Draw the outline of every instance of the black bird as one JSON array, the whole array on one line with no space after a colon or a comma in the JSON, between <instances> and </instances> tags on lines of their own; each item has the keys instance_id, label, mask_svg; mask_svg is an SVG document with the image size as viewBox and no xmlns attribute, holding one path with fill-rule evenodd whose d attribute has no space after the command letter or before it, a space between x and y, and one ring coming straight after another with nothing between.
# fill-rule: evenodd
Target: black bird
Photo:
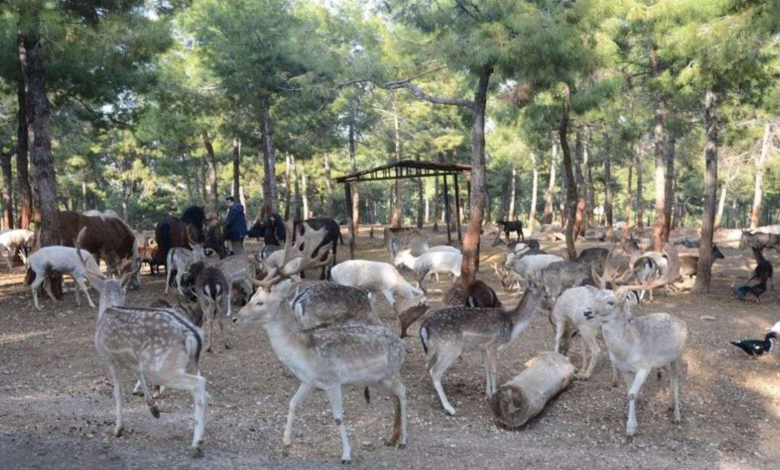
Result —
<instances>
[{"instance_id":1,"label":"black bird","mask_svg":"<svg viewBox=\"0 0 780 470\"><path fill-rule=\"evenodd\" d=\"M773 349L777 337L777 333L771 332L766 335L765 340L744 340L737 342L730 342L734 345L745 351L748 355L757 357L769 352Z\"/></svg>"},{"instance_id":2,"label":"black bird","mask_svg":"<svg viewBox=\"0 0 780 470\"><path fill-rule=\"evenodd\" d=\"M748 294L754 295L757 303L760 303L760 296L767 291L766 283L766 279L764 279L759 283L751 286L747 285L741 286L731 286L734 297L739 300L745 300Z\"/></svg>"}]
</instances>

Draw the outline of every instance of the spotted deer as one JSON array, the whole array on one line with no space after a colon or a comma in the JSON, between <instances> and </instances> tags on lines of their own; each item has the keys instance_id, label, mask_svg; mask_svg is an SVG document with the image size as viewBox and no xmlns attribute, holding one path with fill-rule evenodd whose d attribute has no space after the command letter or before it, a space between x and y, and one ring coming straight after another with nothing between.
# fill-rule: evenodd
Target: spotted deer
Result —
<instances>
[{"instance_id":1,"label":"spotted deer","mask_svg":"<svg viewBox=\"0 0 780 470\"><path fill-rule=\"evenodd\" d=\"M293 296L299 280L292 278L305 269L315 268L330 262L330 254L324 259L312 259L311 254L325 233L308 229L293 243L291 239L292 223L287 221L285 253L280 267L271 269L262 281L252 281L259 288L248 304L237 313L233 320L237 324L260 324L266 332L277 357L302 383L291 400L282 443L284 455L288 452L292 442L292 429L296 411L314 389L325 390L330 401L332 414L342 440L342 463L351 462L351 447L344 421L342 402L342 386L348 384L377 387L392 394L395 399L395 427L388 444L403 448L407 443L406 390L401 380L401 371L405 350L402 340L386 327L357 323L336 324L303 331L296 320L290 300ZM289 263L293 258L300 258L300 263ZM366 387L365 396L368 402L369 395Z\"/></svg>"}]
</instances>

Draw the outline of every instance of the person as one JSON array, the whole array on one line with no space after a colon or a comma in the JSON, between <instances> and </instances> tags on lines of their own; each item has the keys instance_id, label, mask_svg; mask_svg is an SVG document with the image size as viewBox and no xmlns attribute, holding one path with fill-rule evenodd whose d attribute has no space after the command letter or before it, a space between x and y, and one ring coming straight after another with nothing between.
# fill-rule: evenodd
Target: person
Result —
<instances>
[{"instance_id":1,"label":"person","mask_svg":"<svg viewBox=\"0 0 780 470\"><path fill-rule=\"evenodd\" d=\"M227 215L224 225L224 238L230 242L231 250L234 254L244 254L244 239L247 234L247 228L245 215L243 206L235 201L233 196L226 197Z\"/></svg>"}]
</instances>

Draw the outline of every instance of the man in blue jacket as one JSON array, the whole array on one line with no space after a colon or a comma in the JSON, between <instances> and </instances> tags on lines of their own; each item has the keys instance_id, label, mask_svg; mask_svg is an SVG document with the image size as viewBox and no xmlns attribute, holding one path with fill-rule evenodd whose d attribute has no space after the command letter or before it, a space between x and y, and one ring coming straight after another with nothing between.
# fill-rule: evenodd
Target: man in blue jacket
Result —
<instances>
[{"instance_id":1,"label":"man in blue jacket","mask_svg":"<svg viewBox=\"0 0 780 470\"><path fill-rule=\"evenodd\" d=\"M228 196L226 199L227 210L228 210L226 219L224 223L224 238L230 242L232 252L236 254L244 254L244 246L243 242L247 232L246 220L243 206L235 201L234 196Z\"/></svg>"}]
</instances>

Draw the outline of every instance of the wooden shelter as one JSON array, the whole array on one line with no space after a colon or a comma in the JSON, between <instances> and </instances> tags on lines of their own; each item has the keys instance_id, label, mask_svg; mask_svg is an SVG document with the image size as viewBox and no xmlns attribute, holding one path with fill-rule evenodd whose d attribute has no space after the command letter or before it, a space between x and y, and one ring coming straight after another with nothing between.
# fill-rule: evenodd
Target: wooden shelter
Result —
<instances>
[{"instance_id":1,"label":"wooden shelter","mask_svg":"<svg viewBox=\"0 0 780 470\"><path fill-rule=\"evenodd\" d=\"M463 174L466 178L468 194L470 200L470 178L471 166L462 164L411 160L401 160L401 161L364 170L335 178L336 182L344 185L347 207L351 209L352 193L352 185L363 182L434 177L442 176L443 180L443 188L445 203L445 216L447 227L447 236L448 244L452 243L451 226L451 216L448 185L448 178L451 176L455 194L456 213L459 215L461 206L458 187L458 176ZM350 258L354 259L355 239L355 234L350 233ZM462 236L459 216L455 220L458 239L462 243ZM349 226L351 231L351 212L348 208L350 222Z\"/></svg>"}]
</instances>

